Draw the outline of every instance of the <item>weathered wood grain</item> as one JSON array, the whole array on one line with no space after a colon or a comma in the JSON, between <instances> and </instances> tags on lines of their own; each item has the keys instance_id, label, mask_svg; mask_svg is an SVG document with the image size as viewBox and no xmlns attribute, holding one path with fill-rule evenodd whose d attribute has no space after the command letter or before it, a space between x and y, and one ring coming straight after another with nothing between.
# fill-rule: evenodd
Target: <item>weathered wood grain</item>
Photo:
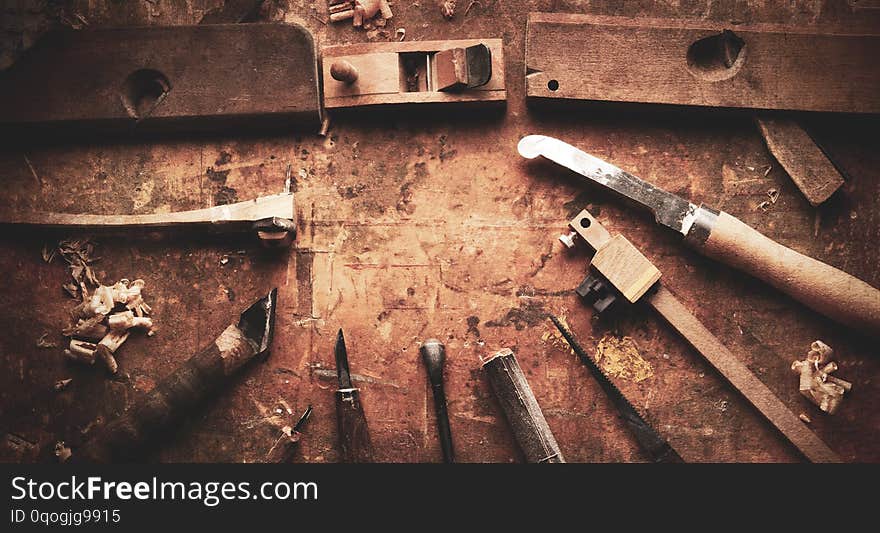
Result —
<instances>
[{"instance_id":1,"label":"weathered wood grain","mask_svg":"<svg viewBox=\"0 0 880 533\"><path fill-rule=\"evenodd\" d=\"M59 127L91 132L134 133L159 130L205 131L252 125L317 126L321 123L321 105L318 84L316 49L310 32L297 24L208 24L199 26L145 27L54 32L46 35L6 73L0 87L0 131L18 134L34 132L57 134Z\"/></svg>"},{"instance_id":2,"label":"weathered wood grain","mask_svg":"<svg viewBox=\"0 0 880 533\"><path fill-rule=\"evenodd\" d=\"M880 113L880 71L876 67L876 59L880 54L880 35L776 24L722 24L696 20L637 18L587 15L532 13L529 17L526 42L527 97L745 108L872 113Z\"/></svg>"},{"instance_id":3,"label":"weathered wood grain","mask_svg":"<svg viewBox=\"0 0 880 533\"><path fill-rule=\"evenodd\" d=\"M843 185L844 180L839 171L817 145L805 130L794 119L758 116L756 122L770 152L792 179L799 189L814 207L823 203Z\"/></svg>"}]
</instances>

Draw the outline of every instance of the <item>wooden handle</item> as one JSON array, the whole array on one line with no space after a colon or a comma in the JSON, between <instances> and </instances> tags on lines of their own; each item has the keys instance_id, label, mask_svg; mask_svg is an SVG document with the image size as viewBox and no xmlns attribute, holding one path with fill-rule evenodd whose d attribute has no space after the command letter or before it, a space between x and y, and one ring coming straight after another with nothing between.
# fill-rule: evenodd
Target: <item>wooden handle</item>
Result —
<instances>
[{"instance_id":1,"label":"wooden handle","mask_svg":"<svg viewBox=\"0 0 880 533\"><path fill-rule=\"evenodd\" d=\"M706 255L742 270L767 282L813 309L843 324L874 336L880 336L880 291L860 280L838 269L794 251L768 238L727 213L721 212L701 250Z\"/></svg>"},{"instance_id":2,"label":"wooden handle","mask_svg":"<svg viewBox=\"0 0 880 533\"><path fill-rule=\"evenodd\" d=\"M374 462L373 449L368 429L366 418L359 400L359 396L357 390L345 391L336 391L336 403L339 437L343 463L370 463Z\"/></svg>"}]
</instances>

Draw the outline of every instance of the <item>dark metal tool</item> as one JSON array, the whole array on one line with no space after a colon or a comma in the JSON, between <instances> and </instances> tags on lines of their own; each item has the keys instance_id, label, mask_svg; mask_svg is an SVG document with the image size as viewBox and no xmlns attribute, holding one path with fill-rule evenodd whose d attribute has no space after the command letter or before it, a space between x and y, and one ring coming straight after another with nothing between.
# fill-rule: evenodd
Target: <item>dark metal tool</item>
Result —
<instances>
[{"instance_id":1,"label":"dark metal tool","mask_svg":"<svg viewBox=\"0 0 880 533\"><path fill-rule=\"evenodd\" d=\"M731 215L703 205L699 206L647 183L637 177L555 138L530 134L519 141L518 150L522 156L531 159L542 156L565 167L651 211L658 223L683 235L686 242L703 254L737 268L767 282L813 309L839 322L875 336L880 336L880 292L866 283L840 270L794 251L768 238Z\"/></svg>"},{"instance_id":2,"label":"dark metal tool","mask_svg":"<svg viewBox=\"0 0 880 533\"><path fill-rule=\"evenodd\" d=\"M622 235L612 236L588 211L583 210L568 223L574 234L595 250L590 267L592 272L576 291L601 314L612 308L643 302L655 310L762 415L807 459L814 462L840 462L841 458L820 439L741 361L728 350L660 281L661 272Z\"/></svg>"},{"instance_id":3,"label":"dark metal tool","mask_svg":"<svg viewBox=\"0 0 880 533\"><path fill-rule=\"evenodd\" d=\"M373 462L373 449L364 412L359 399L359 391L352 384L346 347L342 329L340 329L337 336L335 347L335 356L337 375L339 388L336 392L336 404L339 438L343 461L349 463L366 463Z\"/></svg>"},{"instance_id":4,"label":"dark metal tool","mask_svg":"<svg viewBox=\"0 0 880 533\"><path fill-rule=\"evenodd\" d=\"M428 377L432 390L442 452L445 463L454 463L455 459L447 410L447 403L444 389L443 374L443 369L446 357L445 347L438 339L428 339L421 345L420 352L428 373Z\"/></svg>"},{"instance_id":5,"label":"dark metal tool","mask_svg":"<svg viewBox=\"0 0 880 533\"><path fill-rule=\"evenodd\" d=\"M310 404L293 427L287 426L281 429L281 434L268 452L264 462L269 463L286 463L290 462L303 436L302 431L305 425L312 413L312 406Z\"/></svg>"},{"instance_id":6,"label":"dark metal tool","mask_svg":"<svg viewBox=\"0 0 880 533\"><path fill-rule=\"evenodd\" d=\"M511 349L503 349L487 357L481 358L482 368L490 383L519 446L529 463L566 463L564 457L526 378Z\"/></svg>"},{"instance_id":7,"label":"dark metal tool","mask_svg":"<svg viewBox=\"0 0 880 533\"><path fill-rule=\"evenodd\" d=\"M229 326L204 350L193 356L164 379L149 393L121 416L101 428L79 449L74 451L73 459L86 462L117 462L134 460L161 431L172 426L197 405L204 401L249 362L268 353L274 333L276 309L277 289L272 289L266 296L258 300L241 314L237 323Z\"/></svg>"},{"instance_id":8,"label":"dark metal tool","mask_svg":"<svg viewBox=\"0 0 880 533\"><path fill-rule=\"evenodd\" d=\"M588 368L619 412L622 418L644 452L648 454L654 463L680 463L684 461L665 439L661 436L645 421L634 407L601 369L585 351L570 331L560 322L558 318L551 314L549 317L582 362Z\"/></svg>"}]
</instances>

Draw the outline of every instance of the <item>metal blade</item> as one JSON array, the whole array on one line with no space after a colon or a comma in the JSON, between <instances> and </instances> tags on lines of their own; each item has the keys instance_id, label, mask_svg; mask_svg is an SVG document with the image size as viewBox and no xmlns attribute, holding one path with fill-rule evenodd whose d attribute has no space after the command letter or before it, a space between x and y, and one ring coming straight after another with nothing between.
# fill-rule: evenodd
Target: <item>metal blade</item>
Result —
<instances>
[{"instance_id":1,"label":"metal blade","mask_svg":"<svg viewBox=\"0 0 880 533\"><path fill-rule=\"evenodd\" d=\"M335 348L335 358L338 382L340 390L353 388L350 373L347 353L342 328L338 332Z\"/></svg>"},{"instance_id":2,"label":"metal blade","mask_svg":"<svg viewBox=\"0 0 880 533\"><path fill-rule=\"evenodd\" d=\"M548 316L578 356L582 363L587 366L617 409L643 450L650 455L654 462L684 462L678 454L641 416L634 407L586 352L577 341L571 332L563 325L559 319L552 314Z\"/></svg>"},{"instance_id":3,"label":"metal blade","mask_svg":"<svg viewBox=\"0 0 880 533\"><path fill-rule=\"evenodd\" d=\"M273 288L266 296L258 300L240 315L238 327L245 335L257 347L257 355L267 353L274 335L277 295L277 288Z\"/></svg>"},{"instance_id":4,"label":"metal blade","mask_svg":"<svg viewBox=\"0 0 880 533\"><path fill-rule=\"evenodd\" d=\"M518 144L518 152L524 157L530 159L542 156L579 174L598 184L608 188L650 210L658 223L686 235L694 221L698 207L684 199L658 188L623 170L555 138L538 135L530 135L522 138Z\"/></svg>"},{"instance_id":5,"label":"metal blade","mask_svg":"<svg viewBox=\"0 0 880 533\"><path fill-rule=\"evenodd\" d=\"M301 432L302 429L312 413L313 409L312 410L312 405L308 405L307 409L302 415L298 421L293 428L293 432Z\"/></svg>"}]
</instances>

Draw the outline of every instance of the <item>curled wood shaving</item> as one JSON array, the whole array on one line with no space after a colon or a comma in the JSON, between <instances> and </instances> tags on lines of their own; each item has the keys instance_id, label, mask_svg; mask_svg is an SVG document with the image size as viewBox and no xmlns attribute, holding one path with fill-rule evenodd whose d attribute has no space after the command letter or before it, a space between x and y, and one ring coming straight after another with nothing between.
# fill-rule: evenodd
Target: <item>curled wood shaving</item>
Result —
<instances>
[{"instance_id":1,"label":"curled wood shaving","mask_svg":"<svg viewBox=\"0 0 880 533\"><path fill-rule=\"evenodd\" d=\"M852 389L852 383L830 375L838 369L838 365L834 362L829 360L834 351L822 341L818 340L811 344L810 350L804 360L795 360L791 366L791 370L799 374L799 392L825 412L832 414L836 413L840 406L845 394Z\"/></svg>"},{"instance_id":2,"label":"curled wood shaving","mask_svg":"<svg viewBox=\"0 0 880 533\"><path fill-rule=\"evenodd\" d=\"M61 391L65 389L72 382L72 378L67 378L69 379L65 379L57 381L56 382L53 387L55 391Z\"/></svg>"},{"instance_id":3,"label":"curled wood shaving","mask_svg":"<svg viewBox=\"0 0 880 533\"><path fill-rule=\"evenodd\" d=\"M48 341L46 340L49 334L50 333L43 333L37 341L36 346L40 348L56 348L59 346L54 342Z\"/></svg>"},{"instance_id":4,"label":"curled wood shaving","mask_svg":"<svg viewBox=\"0 0 880 533\"><path fill-rule=\"evenodd\" d=\"M441 5L441 13L445 18L450 19L454 17L455 13L456 5L456 1L452 0L446 0Z\"/></svg>"},{"instance_id":5,"label":"curled wood shaving","mask_svg":"<svg viewBox=\"0 0 880 533\"><path fill-rule=\"evenodd\" d=\"M780 193L779 193L778 189L772 188L767 191L768 199L762 202L758 205L758 208L763 211L767 211L770 206L774 205L777 201Z\"/></svg>"}]
</instances>

